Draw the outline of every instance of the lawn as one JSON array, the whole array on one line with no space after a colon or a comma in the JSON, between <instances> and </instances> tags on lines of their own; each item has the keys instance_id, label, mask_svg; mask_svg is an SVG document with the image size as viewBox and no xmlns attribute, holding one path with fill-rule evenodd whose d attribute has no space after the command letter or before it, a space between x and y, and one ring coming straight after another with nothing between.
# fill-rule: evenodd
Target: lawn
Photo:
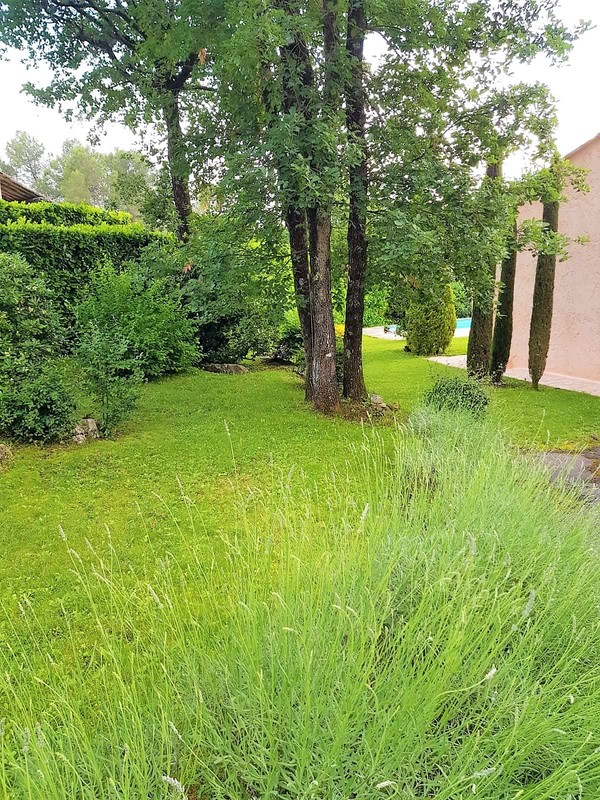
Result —
<instances>
[{"instance_id":1,"label":"lawn","mask_svg":"<svg viewBox=\"0 0 600 800\"><path fill-rule=\"evenodd\" d=\"M265 489L296 466L312 481L353 459L352 446L361 443L364 432L358 423L316 416L305 404L297 378L287 369L256 369L244 376L221 376L200 371L146 385L138 410L115 441L96 441L81 447L17 448L13 466L0 475L0 598L12 605L23 592L33 595L44 613L54 614L66 592L74 587L58 526L63 528L75 548L84 547L84 538L100 541L107 525L120 557L138 567L147 563L150 549L165 550L185 514L182 494L194 499L208 537L215 537L230 527L232 504L240 492ZM508 387L492 391L491 416L520 445L569 447L587 445L591 433L600 432L600 398L551 389L534 390L513 380ZM400 406L399 419L403 421L438 374L455 374L455 370L403 353L402 343L365 338L366 377L369 387ZM466 339L455 339L451 353L465 352ZM382 434L389 437L392 428L382 427Z\"/></svg>"},{"instance_id":2,"label":"lawn","mask_svg":"<svg viewBox=\"0 0 600 800\"><path fill-rule=\"evenodd\" d=\"M554 447L586 444L600 421L600 399L513 383L492 393L490 424L443 415L417 415L400 429L389 418L375 426L315 415L304 402L299 380L289 370L254 367L248 375L219 375L198 371L145 386L139 408L117 439L59 448L16 448L14 464L0 475L0 718L6 717L6 736L0 736L0 792L11 800L63 800L66 797L246 799L268 797L596 798L600 790L600 742L593 732L600 706L600 631L595 608L600 601L596 557L591 557L599 520L574 498L549 485L540 468L518 460L501 439L503 430L523 449L551 443ZM436 376L456 371L404 353L401 342L365 339L367 384L390 402L399 402L398 421L404 424ZM466 340L455 340L452 353L464 351Z\"/></svg>"}]
</instances>

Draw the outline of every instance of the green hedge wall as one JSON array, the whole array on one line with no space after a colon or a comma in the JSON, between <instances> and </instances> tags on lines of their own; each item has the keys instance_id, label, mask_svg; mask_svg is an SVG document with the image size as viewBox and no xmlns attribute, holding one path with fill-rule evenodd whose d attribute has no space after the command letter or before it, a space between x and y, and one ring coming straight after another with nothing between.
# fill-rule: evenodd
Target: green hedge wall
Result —
<instances>
[{"instance_id":1,"label":"green hedge wall","mask_svg":"<svg viewBox=\"0 0 600 800\"><path fill-rule=\"evenodd\" d=\"M107 210L83 204L41 202L29 203L4 201L0 199L0 224L4 224L21 219L37 223L49 223L55 225L127 225L131 223L131 215L125 212Z\"/></svg>"},{"instance_id":2,"label":"green hedge wall","mask_svg":"<svg viewBox=\"0 0 600 800\"><path fill-rule=\"evenodd\" d=\"M139 224L115 225L110 224L61 226L21 220L0 225L0 252L20 253L30 265L41 272L65 312L81 297L88 285L90 273L100 265L110 261L117 269L125 262L137 259L144 247L153 242L172 242L172 235L151 231Z\"/></svg>"}]
</instances>

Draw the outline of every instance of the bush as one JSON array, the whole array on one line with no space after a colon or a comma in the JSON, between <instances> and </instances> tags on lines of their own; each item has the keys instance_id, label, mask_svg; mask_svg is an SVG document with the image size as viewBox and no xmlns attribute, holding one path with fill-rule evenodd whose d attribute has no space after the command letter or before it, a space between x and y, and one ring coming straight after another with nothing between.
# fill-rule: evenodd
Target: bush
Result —
<instances>
[{"instance_id":1,"label":"bush","mask_svg":"<svg viewBox=\"0 0 600 800\"><path fill-rule=\"evenodd\" d=\"M20 255L0 253L0 375L11 372L20 367L26 367L59 353L64 343L64 334L58 314L53 304L54 298L43 277L39 276Z\"/></svg>"},{"instance_id":2,"label":"bush","mask_svg":"<svg viewBox=\"0 0 600 800\"><path fill-rule=\"evenodd\" d=\"M415 354L428 356L440 354L446 350L453 338L456 326L456 315L451 286L446 286L440 296L431 298L422 296L417 300L413 300L409 306L406 315L406 332L407 348Z\"/></svg>"},{"instance_id":3,"label":"bush","mask_svg":"<svg viewBox=\"0 0 600 800\"><path fill-rule=\"evenodd\" d=\"M131 215L125 212L108 210L83 204L42 202L29 203L21 202L10 202L0 200L0 224L22 220L37 223L48 223L54 225L98 225L102 224L117 225L129 225L132 220Z\"/></svg>"},{"instance_id":4,"label":"bush","mask_svg":"<svg viewBox=\"0 0 600 800\"><path fill-rule=\"evenodd\" d=\"M287 315L279 331L277 343L272 353L272 358L284 362L292 363L303 350L303 342L300 323L296 313Z\"/></svg>"},{"instance_id":5,"label":"bush","mask_svg":"<svg viewBox=\"0 0 600 800\"><path fill-rule=\"evenodd\" d=\"M66 437L74 427L76 406L71 392L55 366L47 363L36 369L36 372L15 370L11 377L5 375L0 381L0 434L17 442L46 444L58 441Z\"/></svg>"},{"instance_id":6,"label":"bush","mask_svg":"<svg viewBox=\"0 0 600 800\"><path fill-rule=\"evenodd\" d=\"M96 404L94 412L101 434L111 435L124 419L128 417L135 407L139 394L141 375L136 359L131 356L130 342L124 338L120 330L101 328L90 322L81 335L78 354L86 386Z\"/></svg>"},{"instance_id":7,"label":"bush","mask_svg":"<svg viewBox=\"0 0 600 800\"><path fill-rule=\"evenodd\" d=\"M83 342L89 332L95 341L100 336L107 341L114 339L124 351L118 356L122 372L128 363L138 375L150 379L188 369L198 358L198 351L194 341L194 327L181 309L179 297L167 279L156 279L146 283L133 266L118 274L112 267L104 267L93 277L91 293L76 309L78 329Z\"/></svg>"},{"instance_id":8,"label":"bush","mask_svg":"<svg viewBox=\"0 0 600 800\"><path fill-rule=\"evenodd\" d=\"M476 416L485 412L489 403L489 397L479 382L470 379L460 378L443 378L436 381L434 385L425 395L425 404L440 410L444 409L466 411Z\"/></svg>"},{"instance_id":9,"label":"bush","mask_svg":"<svg viewBox=\"0 0 600 800\"><path fill-rule=\"evenodd\" d=\"M109 224L68 226L19 220L0 225L0 252L19 253L25 258L38 275L43 277L59 303L66 321L72 322L72 309L84 294L89 285L91 276L100 266L110 263L117 269L127 262L138 258L147 245L158 240L167 242L170 238L165 234L149 231L141 225L113 225Z\"/></svg>"}]
</instances>

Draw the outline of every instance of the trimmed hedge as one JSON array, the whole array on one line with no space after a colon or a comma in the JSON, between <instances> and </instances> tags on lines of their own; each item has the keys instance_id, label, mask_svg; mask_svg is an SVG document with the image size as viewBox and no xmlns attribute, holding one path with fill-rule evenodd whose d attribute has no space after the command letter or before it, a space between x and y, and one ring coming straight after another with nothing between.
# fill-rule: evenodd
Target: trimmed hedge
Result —
<instances>
[{"instance_id":1,"label":"trimmed hedge","mask_svg":"<svg viewBox=\"0 0 600 800\"><path fill-rule=\"evenodd\" d=\"M169 242L173 238L168 234L151 231L139 224L115 225L110 224L61 226L44 223L36 223L22 220L0 224L0 252L20 253L31 266L42 274L64 311L78 301L89 285L90 274L100 266L109 262L118 270L125 262L137 259L146 246L154 242Z\"/></svg>"},{"instance_id":2,"label":"trimmed hedge","mask_svg":"<svg viewBox=\"0 0 600 800\"><path fill-rule=\"evenodd\" d=\"M123 226L131 223L132 219L130 214L126 212L108 210L83 204L42 202L29 203L19 202L12 202L0 200L0 224L22 220L37 223L48 223L54 225L92 225L96 226L102 224Z\"/></svg>"}]
</instances>

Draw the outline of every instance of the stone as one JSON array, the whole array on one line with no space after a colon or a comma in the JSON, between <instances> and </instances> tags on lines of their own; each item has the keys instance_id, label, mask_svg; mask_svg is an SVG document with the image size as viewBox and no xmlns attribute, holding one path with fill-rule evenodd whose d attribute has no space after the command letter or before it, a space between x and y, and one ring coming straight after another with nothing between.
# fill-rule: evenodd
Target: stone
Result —
<instances>
[{"instance_id":1,"label":"stone","mask_svg":"<svg viewBox=\"0 0 600 800\"><path fill-rule=\"evenodd\" d=\"M71 437L74 444L82 444L89 440L98 439L100 435L97 422L94 418L83 418L77 426L73 429Z\"/></svg>"},{"instance_id":2,"label":"stone","mask_svg":"<svg viewBox=\"0 0 600 800\"><path fill-rule=\"evenodd\" d=\"M372 394L371 396L370 394L370 400L372 404L378 406L382 406L382 407L387 405L384 400L381 396L376 394Z\"/></svg>"},{"instance_id":3,"label":"stone","mask_svg":"<svg viewBox=\"0 0 600 800\"><path fill-rule=\"evenodd\" d=\"M202 368L206 371L219 374L244 374L249 372L248 368L239 364L203 364Z\"/></svg>"}]
</instances>

